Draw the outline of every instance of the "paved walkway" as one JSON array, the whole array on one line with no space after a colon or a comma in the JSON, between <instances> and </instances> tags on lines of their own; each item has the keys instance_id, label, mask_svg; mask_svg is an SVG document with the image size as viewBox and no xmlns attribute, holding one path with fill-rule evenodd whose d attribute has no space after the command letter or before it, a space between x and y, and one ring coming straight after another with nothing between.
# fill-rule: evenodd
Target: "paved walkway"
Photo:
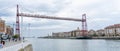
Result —
<instances>
[{"instance_id":1,"label":"paved walkway","mask_svg":"<svg viewBox=\"0 0 120 51\"><path fill-rule=\"evenodd\" d=\"M2 49L1 47L0 51L17 51L22 48L24 48L31 43L27 42L24 42L24 43L20 41L15 42L11 41L10 42L6 42L6 44Z\"/></svg>"},{"instance_id":2,"label":"paved walkway","mask_svg":"<svg viewBox=\"0 0 120 51\"><path fill-rule=\"evenodd\" d=\"M13 41L6 41L4 47L3 48L15 45L21 43L23 41L15 41L17 42Z\"/></svg>"}]
</instances>

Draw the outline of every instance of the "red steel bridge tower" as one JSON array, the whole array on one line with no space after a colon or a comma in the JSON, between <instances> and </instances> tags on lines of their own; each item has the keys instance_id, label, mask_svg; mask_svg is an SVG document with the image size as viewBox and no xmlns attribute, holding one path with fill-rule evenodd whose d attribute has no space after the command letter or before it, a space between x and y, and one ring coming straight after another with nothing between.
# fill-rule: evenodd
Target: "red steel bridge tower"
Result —
<instances>
[{"instance_id":1,"label":"red steel bridge tower","mask_svg":"<svg viewBox=\"0 0 120 51\"><path fill-rule=\"evenodd\" d=\"M17 10L16 14L17 12L16 17L16 32L15 30L16 34L18 34L20 37L20 26L19 15L18 16L19 10L19 6L17 4Z\"/></svg>"},{"instance_id":2,"label":"red steel bridge tower","mask_svg":"<svg viewBox=\"0 0 120 51\"><path fill-rule=\"evenodd\" d=\"M88 34L87 25L86 14L83 14L82 17L82 32L83 36L86 36Z\"/></svg>"}]
</instances>

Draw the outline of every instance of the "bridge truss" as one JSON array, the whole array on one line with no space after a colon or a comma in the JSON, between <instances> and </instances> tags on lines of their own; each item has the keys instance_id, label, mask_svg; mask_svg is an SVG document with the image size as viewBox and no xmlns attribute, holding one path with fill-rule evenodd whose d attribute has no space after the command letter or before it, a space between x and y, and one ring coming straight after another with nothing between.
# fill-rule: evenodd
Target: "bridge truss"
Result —
<instances>
[{"instance_id":1,"label":"bridge truss","mask_svg":"<svg viewBox=\"0 0 120 51\"><path fill-rule=\"evenodd\" d=\"M87 33L87 25L86 14L82 14L82 19L68 18L63 17L49 16L36 14L31 14L23 13L19 13L19 6L17 4L17 8L16 19L16 34L19 34L20 36L20 26L19 17L21 16L26 17L39 18L51 19L60 20L64 20L73 21L82 22L82 29L81 32L82 30L82 35L85 36L87 35L86 31Z\"/></svg>"}]
</instances>

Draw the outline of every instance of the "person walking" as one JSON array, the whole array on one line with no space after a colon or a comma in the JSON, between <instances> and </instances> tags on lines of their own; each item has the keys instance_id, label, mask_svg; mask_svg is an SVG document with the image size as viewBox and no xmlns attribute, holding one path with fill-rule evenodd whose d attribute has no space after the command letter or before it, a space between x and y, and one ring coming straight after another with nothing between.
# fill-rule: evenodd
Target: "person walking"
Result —
<instances>
[{"instance_id":1,"label":"person walking","mask_svg":"<svg viewBox=\"0 0 120 51\"><path fill-rule=\"evenodd\" d=\"M0 41L0 48L3 48L3 45Z\"/></svg>"},{"instance_id":2,"label":"person walking","mask_svg":"<svg viewBox=\"0 0 120 51\"><path fill-rule=\"evenodd\" d=\"M5 41L3 40L0 42L4 45L5 45Z\"/></svg>"}]
</instances>

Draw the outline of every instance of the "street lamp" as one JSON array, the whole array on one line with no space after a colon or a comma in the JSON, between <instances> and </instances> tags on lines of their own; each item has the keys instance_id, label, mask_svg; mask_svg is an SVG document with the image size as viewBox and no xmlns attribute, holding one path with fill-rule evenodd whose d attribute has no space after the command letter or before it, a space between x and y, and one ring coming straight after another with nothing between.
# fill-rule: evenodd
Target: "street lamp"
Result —
<instances>
[{"instance_id":1,"label":"street lamp","mask_svg":"<svg viewBox=\"0 0 120 51\"><path fill-rule=\"evenodd\" d=\"M28 34L30 34L30 25L32 24L28 23Z\"/></svg>"}]
</instances>

